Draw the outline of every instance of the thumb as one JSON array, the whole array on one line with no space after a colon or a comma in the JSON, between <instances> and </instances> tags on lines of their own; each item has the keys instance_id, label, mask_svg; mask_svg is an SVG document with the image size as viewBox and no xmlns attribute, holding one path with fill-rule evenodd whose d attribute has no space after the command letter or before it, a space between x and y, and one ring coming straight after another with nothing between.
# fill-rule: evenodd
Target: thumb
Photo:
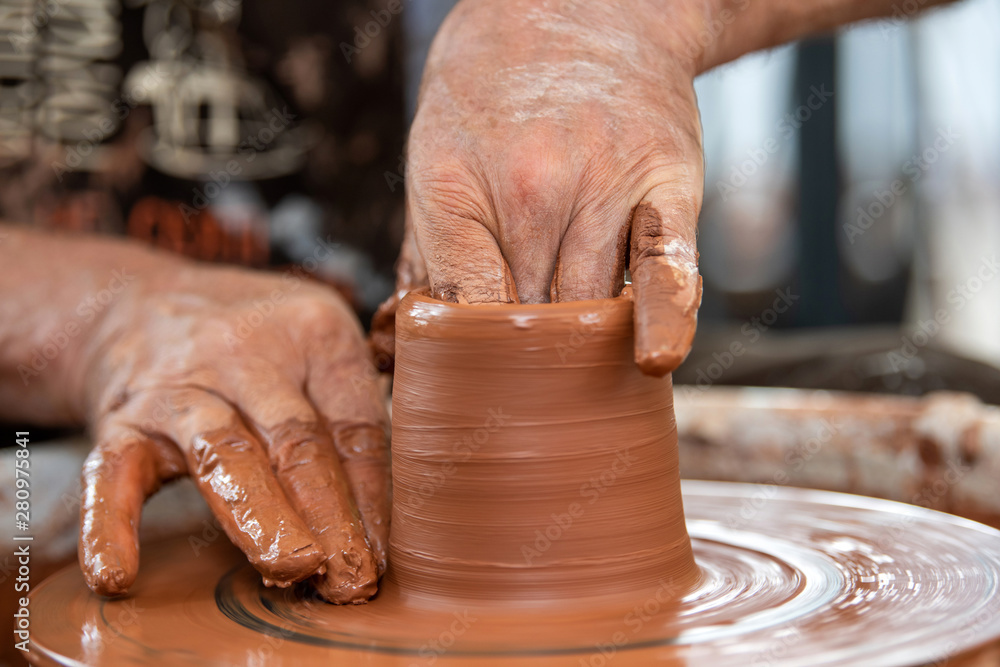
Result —
<instances>
[{"instance_id":1,"label":"thumb","mask_svg":"<svg viewBox=\"0 0 1000 667\"><path fill-rule=\"evenodd\" d=\"M643 373L660 377L675 370L688 355L697 324L697 310L701 303L702 283L698 270L695 234L702 197L702 182L686 178L655 185L634 209L631 224L630 268L634 301L635 359Z\"/></svg>"}]
</instances>

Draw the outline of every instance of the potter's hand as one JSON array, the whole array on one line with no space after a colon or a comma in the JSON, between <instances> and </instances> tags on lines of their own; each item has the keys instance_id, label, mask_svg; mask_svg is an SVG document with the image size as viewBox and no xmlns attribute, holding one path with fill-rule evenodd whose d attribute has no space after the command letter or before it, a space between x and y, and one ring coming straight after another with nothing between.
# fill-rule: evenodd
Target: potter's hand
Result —
<instances>
[{"instance_id":1,"label":"potter's hand","mask_svg":"<svg viewBox=\"0 0 1000 667\"><path fill-rule=\"evenodd\" d=\"M290 275L281 277L231 269L205 268L172 259L146 271L133 266L136 277L109 308L92 335L85 384L90 421L97 443L83 470L81 564L89 586L100 594L123 594L136 578L139 562L137 532L142 504L165 480L187 473L193 478L226 533L270 583L283 586L312 576L323 597L334 602L362 601L374 594L378 575L385 569L388 525L386 413L359 326L346 304L331 291Z\"/></svg>"},{"instance_id":2,"label":"potter's hand","mask_svg":"<svg viewBox=\"0 0 1000 667\"><path fill-rule=\"evenodd\" d=\"M374 345L389 353L394 306L405 291L429 282L434 297L469 302L538 302L609 297L620 293L625 267L631 271L635 303L635 359L646 373L661 375L672 370L686 357L694 331L701 290L694 236L704 187L701 134L692 81L698 73L746 53L854 20L892 13L895 0L831 0L819 3L796 0L462 0L446 21L431 48L409 144L407 168L408 234L400 260L397 295L383 306L374 323Z\"/></svg>"},{"instance_id":3,"label":"potter's hand","mask_svg":"<svg viewBox=\"0 0 1000 667\"><path fill-rule=\"evenodd\" d=\"M692 2L655 15L625 11L620 2L541 2L537 0L466 0L453 11L437 36L426 69L420 101L409 144L406 174L409 222L416 241L402 257L401 272L422 277L422 271L410 265L424 261L432 295L450 301L530 303L604 298L617 295L623 289L626 266L630 270L635 302L636 360L645 372L660 376L674 369L687 354L695 328L701 288L695 243L696 224L702 198L703 169L699 119L692 84L697 65L681 51L689 43L671 37L693 29L699 20Z\"/></svg>"}]
</instances>

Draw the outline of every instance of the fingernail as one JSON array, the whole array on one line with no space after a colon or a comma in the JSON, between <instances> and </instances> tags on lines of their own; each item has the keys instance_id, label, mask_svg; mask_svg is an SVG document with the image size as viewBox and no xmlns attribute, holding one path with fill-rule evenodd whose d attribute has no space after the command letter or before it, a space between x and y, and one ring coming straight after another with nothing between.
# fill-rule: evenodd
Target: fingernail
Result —
<instances>
[{"instance_id":1,"label":"fingernail","mask_svg":"<svg viewBox=\"0 0 1000 667\"><path fill-rule=\"evenodd\" d=\"M132 583L132 579L124 568L117 564L106 563L107 557L102 554L95 558L90 569L91 574L88 578L88 583L93 591L108 598L125 594Z\"/></svg>"},{"instance_id":2,"label":"fingernail","mask_svg":"<svg viewBox=\"0 0 1000 667\"><path fill-rule=\"evenodd\" d=\"M687 356L676 353L661 350L647 351L641 351L636 350L635 360L640 369L644 374L658 377L662 377L674 371L684 360Z\"/></svg>"}]
</instances>

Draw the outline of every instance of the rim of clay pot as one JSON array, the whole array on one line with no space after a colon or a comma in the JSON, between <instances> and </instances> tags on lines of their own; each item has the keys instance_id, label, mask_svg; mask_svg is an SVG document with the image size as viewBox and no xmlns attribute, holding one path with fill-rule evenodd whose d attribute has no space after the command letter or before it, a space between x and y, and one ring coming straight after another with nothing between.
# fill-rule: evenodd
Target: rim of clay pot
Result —
<instances>
[{"instance_id":1,"label":"rim of clay pot","mask_svg":"<svg viewBox=\"0 0 1000 667\"><path fill-rule=\"evenodd\" d=\"M578 324L587 325L600 324L604 327L632 322L633 300L628 290L619 296L601 299L529 304L519 303L486 303L476 304L449 302L432 297L425 287L406 294L400 302L396 316L397 325L408 320L417 320L419 325L462 323L474 320L480 324L489 322L498 323L506 322L517 328L527 328L532 321L538 319L548 323L564 320L567 326ZM424 330L421 335L427 335L430 330Z\"/></svg>"}]
</instances>

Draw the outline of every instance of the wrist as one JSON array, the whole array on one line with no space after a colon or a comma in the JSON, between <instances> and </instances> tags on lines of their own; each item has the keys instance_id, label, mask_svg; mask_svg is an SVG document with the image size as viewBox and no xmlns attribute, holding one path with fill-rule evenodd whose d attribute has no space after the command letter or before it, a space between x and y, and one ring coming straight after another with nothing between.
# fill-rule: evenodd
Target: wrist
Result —
<instances>
[{"instance_id":1,"label":"wrist","mask_svg":"<svg viewBox=\"0 0 1000 667\"><path fill-rule=\"evenodd\" d=\"M751 52L772 47L798 39L829 31L852 22L899 14L898 0L706 0L709 4L708 22L709 34L718 35L705 50L699 71L707 70ZM922 0L918 9L925 9L953 0Z\"/></svg>"},{"instance_id":2,"label":"wrist","mask_svg":"<svg viewBox=\"0 0 1000 667\"><path fill-rule=\"evenodd\" d=\"M609 60L620 66L660 72L664 66L681 67L694 76L716 65L765 46L773 27L795 20L776 16L771 6L758 7L764 0L591 0L585 2L569 2L565 0L462 0L449 15L438 34L428 62L427 72L433 72L454 59L466 64L480 56L493 67L497 66L498 50L502 61L537 62L540 57L557 57L560 53L582 59ZM795 3L780 1L781 11L790 15Z\"/></svg>"},{"instance_id":3,"label":"wrist","mask_svg":"<svg viewBox=\"0 0 1000 667\"><path fill-rule=\"evenodd\" d=\"M693 41L701 48L695 69L698 74L752 52L779 45L813 31L813 18L824 11L826 5L843 4L843 0L822 0L818 3L795 0L704 0L704 21L693 36Z\"/></svg>"},{"instance_id":4,"label":"wrist","mask_svg":"<svg viewBox=\"0 0 1000 667\"><path fill-rule=\"evenodd\" d=\"M131 244L91 236L48 234L15 226L3 227L4 241L0 248L0 292L3 296L0 321L0 418L50 425L75 425L84 422L82 387L83 370L94 333L110 303L130 282L120 269L124 260L129 265L124 274L132 274L134 266L151 263L124 259L137 251L148 257L151 253Z\"/></svg>"}]
</instances>

